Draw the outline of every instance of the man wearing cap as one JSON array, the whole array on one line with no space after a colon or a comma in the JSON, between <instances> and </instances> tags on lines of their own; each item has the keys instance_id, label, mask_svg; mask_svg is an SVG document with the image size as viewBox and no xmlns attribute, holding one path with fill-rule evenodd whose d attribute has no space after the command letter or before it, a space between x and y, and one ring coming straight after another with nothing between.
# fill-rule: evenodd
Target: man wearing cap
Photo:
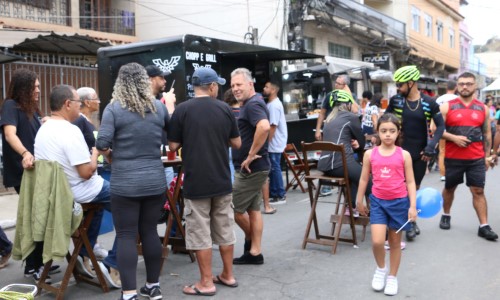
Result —
<instances>
[{"instance_id":1,"label":"man wearing cap","mask_svg":"<svg viewBox=\"0 0 500 300\"><path fill-rule=\"evenodd\" d=\"M192 77L192 83L196 97L178 105L170 120L169 143L170 149L175 151L182 147L184 175L184 189L186 224L186 248L196 252L201 277L199 281L189 286L184 286L183 293L190 295L215 295L216 291L214 283L233 287L238 285L233 275L232 266L234 244L236 240L234 232L234 213L231 205L232 201L232 188L229 161L228 144L234 148L238 148L242 145L236 121L230 107L225 103L216 99L220 85L224 85L227 81L219 76L212 68L197 68ZM218 275L212 278L212 244L218 244L223 264L223 271Z\"/></svg>"},{"instance_id":2,"label":"man wearing cap","mask_svg":"<svg viewBox=\"0 0 500 300\"><path fill-rule=\"evenodd\" d=\"M233 200L235 215L235 221L244 232L245 236L244 252L242 256L233 260L233 264L263 264L264 260L261 249L261 244L263 229L263 222L260 208L262 200L261 188L267 179L270 168L267 139L270 130L269 113L261 95L256 93L253 83L253 79L249 70L244 68L237 68L231 74L231 87L234 95L241 107L238 123L242 141L242 148L233 152L233 160L235 168L235 177L233 187Z\"/></svg>"},{"instance_id":3,"label":"man wearing cap","mask_svg":"<svg viewBox=\"0 0 500 300\"><path fill-rule=\"evenodd\" d=\"M171 116L175 109L175 105L176 99L173 88L167 93L163 92L165 88L166 81L165 76L166 76L172 73L168 71L163 71L155 65L149 65L145 67L148 76L150 77L152 93L157 99L161 101L165 104L169 114ZM172 167L165 167L165 173L167 184L170 184L174 178L174 172ZM162 155L165 156L166 152L165 148L167 144L167 133L163 131L162 138Z\"/></svg>"}]
</instances>

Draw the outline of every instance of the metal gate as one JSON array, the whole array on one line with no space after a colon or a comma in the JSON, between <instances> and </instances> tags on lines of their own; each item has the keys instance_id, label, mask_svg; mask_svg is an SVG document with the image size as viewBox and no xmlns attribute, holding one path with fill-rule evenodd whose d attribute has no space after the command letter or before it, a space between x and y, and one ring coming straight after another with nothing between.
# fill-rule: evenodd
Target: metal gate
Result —
<instances>
[{"instance_id":1,"label":"metal gate","mask_svg":"<svg viewBox=\"0 0 500 300\"><path fill-rule=\"evenodd\" d=\"M27 60L26 62L14 62L1 65L1 85L2 91L0 98L1 104L5 100L7 91L13 72L18 69L22 68L26 68L33 71L38 74L38 78L40 82L40 99L39 106L41 111L44 116L50 114L49 96L52 87L61 84L71 85L77 89L84 86L93 88L98 91L97 68L95 64L95 57L84 58L78 57L68 57L45 54L28 54L24 54Z\"/></svg>"}]
</instances>

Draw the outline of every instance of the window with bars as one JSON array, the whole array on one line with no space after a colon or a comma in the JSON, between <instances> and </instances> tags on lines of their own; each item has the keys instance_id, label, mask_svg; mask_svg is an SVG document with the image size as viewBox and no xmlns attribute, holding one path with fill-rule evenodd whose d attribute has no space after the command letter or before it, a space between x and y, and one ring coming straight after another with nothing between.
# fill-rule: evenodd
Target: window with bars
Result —
<instances>
[{"instance_id":1,"label":"window with bars","mask_svg":"<svg viewBox=\"0 0 500 300\"><path fill-rule=\"evenodd\" d=\"M21 0L21 3L26 5L38 8L46 9L50 9L50 0Z\"/></svg>"},{"instance_id":2,"label":"window with bars","mask_svg":"<svg viewBox=\"0 0 500 300\"><path fill-rule=\"evenodd\" d=\"M330 56L348 59L352 59L352 48L347 46L342 45L329 42L328 45L328 51Z\"/></svg>"}]
</instances>

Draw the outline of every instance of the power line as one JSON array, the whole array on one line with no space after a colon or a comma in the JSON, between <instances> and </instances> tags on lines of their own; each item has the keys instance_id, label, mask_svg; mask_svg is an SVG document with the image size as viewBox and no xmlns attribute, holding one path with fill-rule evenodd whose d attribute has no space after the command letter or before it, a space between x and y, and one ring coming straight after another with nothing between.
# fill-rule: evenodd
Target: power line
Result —
<instances>
[{"instance_id":1,"label":"power line","mask_svg":"<svg viewBox=\"0 0 500 300\"><path fill-rule=\"evenodd\" d=\"M186 20L180 18L157 10L148 6L141 4L134 0L128 0L128 1L145 8L156 12L160 14L171 18L194 26L221 33L237 37L241 37L238 35L228 32L226 32L215 29Z\"/></svg>"},{"instance_id":2,"label":"power line","mask_svg":"<svg viewBox=\"0 0 500 300\"><path fill-rule=\"evenodd\" d=\"M274 15L268 26L266 27L260 36L261 37L257 40L261 40L261 38L262 38L264 34L273 23L276 18L279 11L280 5L281 0L278 0L278 2L276 10Z\"/></svg>"}]
</instances>

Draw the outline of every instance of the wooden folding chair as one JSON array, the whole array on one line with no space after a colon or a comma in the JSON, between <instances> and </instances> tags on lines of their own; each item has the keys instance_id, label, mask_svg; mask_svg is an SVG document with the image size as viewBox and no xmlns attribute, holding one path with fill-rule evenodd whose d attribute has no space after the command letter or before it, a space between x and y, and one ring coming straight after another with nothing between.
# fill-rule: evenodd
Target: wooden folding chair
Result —
<instances>
[{"instance_id":1,"label":"wooden folding chair","mask_svg":"<svg viewBox=\"0 0 500 300\"><path fill-rule=\"evenodd\" d=\"M295 190L298 185L304 194L306 191L302 183L304 179L305 175L305 164L294 144L290 143L291 144L287 144L283 152L283 156L286 162L288 169L291 170L293 177L291 180L287 181L287 185L285 189L287 192L292 186ZM309 167L312 168L317 164L309 161Z\"/></svg>"},{"instance_id":2,"label":"wooden folding chair","mask_svg":"<svg viewBox=\"0 0 500 300\"><path fill-rule=\"evenodd\" d=\"M343 145L337 145L330 142L320 142L306 143L302 142L302 148L305 165L305 180L307 181L309 194L311 205L311 209L302 245L304 250L307 243L311 243L332 246L332 253L336 254L337 245L339 241L349 242L356 246L357 244L355 225L362 225L370 221L367 217L354 218L350 190L348 172L344 147ZM334 212L329 220L332 222L332 232L327 235L320 233L316 213L316 209L321 187L326 184L339 187L339 191ZM334 177L328 176L318 173L312 174L308 162L307 153L313 151L329 151L338 153L343 162L343 177ZM342 238L340 235L342 224L349 224L351 229L352 238ZM318 187L315 194L313 194L314 180L318 180ZM314 238L309 238L311 227L314 223ZM344 216L347 209L349 212L349 216Z\"/></svg>"},{"instance_id":3,"label":"wooden folding chair","mask_svg":"<svg viewBox=\"0 0 500 300\"><path fill-rule=\"evenodd\" d=\"M100 287L105 293L109 292L109 288L106 282L103 274L99 266L88 237L88 229L96 211L103 209L103 204L93 203L81 203L84 215L80 225L71 237L74 245L73 253L67 253L66 257L68 264L59 287L45 283L49 271L52 265L53 261L51 260L46 263L40 279L37 285L39 291L44 289L55 294L56 296L55 300L60 300L64 299L64 294L72 274L77 282L83 282ZM95 270L98 282L93 281L93 279L77 272L75 266L80 251L82 247L85 247Z\"/></svg>"}]
</instances>

